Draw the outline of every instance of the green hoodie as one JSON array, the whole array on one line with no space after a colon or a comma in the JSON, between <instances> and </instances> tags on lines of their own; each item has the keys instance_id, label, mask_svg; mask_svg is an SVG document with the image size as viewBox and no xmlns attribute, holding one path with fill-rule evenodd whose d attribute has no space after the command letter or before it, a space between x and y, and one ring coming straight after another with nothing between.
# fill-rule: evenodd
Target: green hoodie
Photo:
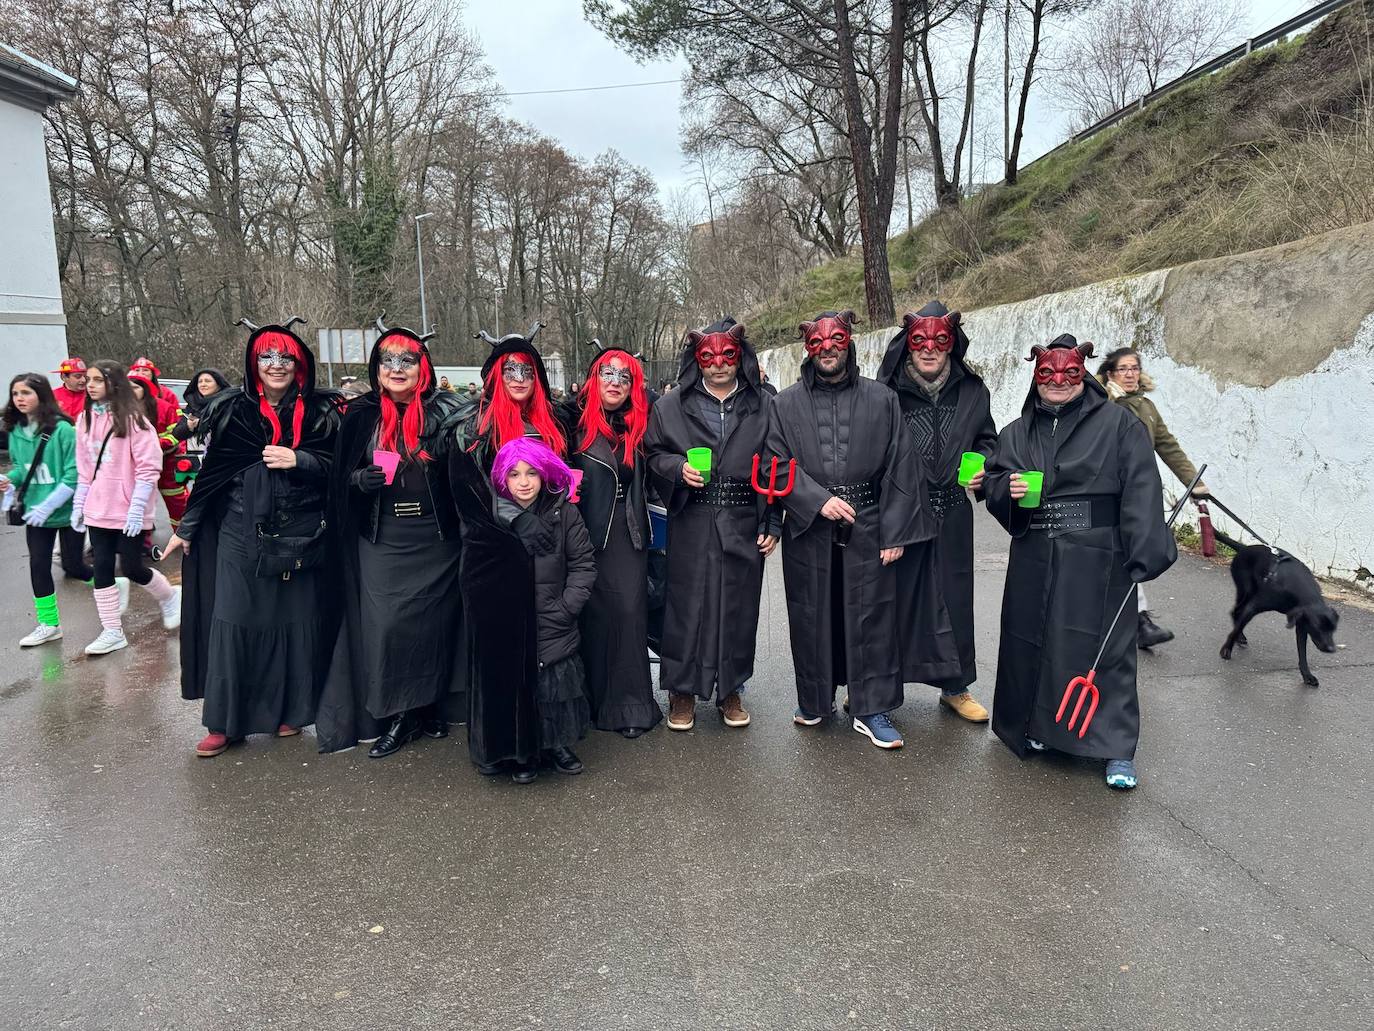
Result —
<instances>
[{"instance_id":1,"label":"green hoodie","mask_svg":"<svg viewBox=\"0 0 1374 1031\"><path fill-rule=\"evenodd\" d=\"M45 448L41 465L31 480L22 502L26 509L31 509L45 500L59 483L65 483L75 491L77 484L77 471L74 427L69 421L59 419ZM39 443L39 438L27 423L15 426L9 435L9 450L14 466L6 475L17 491L23 483ZM56 509L43 525L48 528L61 528L71 524L71 500Z\"/></svg>"}]
</instances>

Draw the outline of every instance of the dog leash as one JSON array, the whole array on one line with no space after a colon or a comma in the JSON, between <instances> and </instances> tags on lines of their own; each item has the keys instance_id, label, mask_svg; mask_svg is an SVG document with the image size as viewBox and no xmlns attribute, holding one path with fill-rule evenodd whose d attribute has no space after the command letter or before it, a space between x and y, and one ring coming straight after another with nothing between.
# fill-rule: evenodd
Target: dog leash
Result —
<instances>
[{"instance_id":1,"label":"dog leash","mask_svg":"<svg viewBox=\"0 0 1374 1031\"><path fill-rule=\"evenodd\" d=\"M1252 528L1240 517L1213 494L1209 494L1205 498L1201 499L1214 504L1237 523L1241 528L1247 532L1261 544L1276 553L1280 550L1275 548Z\"/></svg>"}]
</instances>

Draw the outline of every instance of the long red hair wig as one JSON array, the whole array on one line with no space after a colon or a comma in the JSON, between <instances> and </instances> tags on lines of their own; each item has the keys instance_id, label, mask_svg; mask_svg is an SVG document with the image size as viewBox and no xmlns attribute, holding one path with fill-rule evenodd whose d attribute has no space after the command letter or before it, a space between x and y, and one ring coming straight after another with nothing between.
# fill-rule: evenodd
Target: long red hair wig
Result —
<instances>
[{"instance_id":1,"label":"long red hair wig","mask_svg":"<svg viewBox=\"0 0 1374 1031\"><path fill-rule=\"evenodd\" d=\"M479 434L495 435L495 450L525 435L524 425L527 420L534 428L542 440L559 456L566 455L567 445L537 371L534 376L531 396L522 404L511 399L502 380L502 373L507 361L518 359L534 366L536 362L532 354L525 352L513 352L502 356L495 362L485 378L482 409L478 425Z\"/></svg>"},{"instance_id":2,"label":"long red hair wig","mask_svg":"<svg viewBox=\"0 0 1374 1031\"><path fill-rule=\"evenodd\" d=\"M649 408L641 363L632 355L622 350L612 348L602 352L593 362L581 391L582 411L579 422L581 433L580 450L584 451L601 435L610 441L613 452L621 446L624 462L632 468L635 463L635 456L647 429ZM600 370L613 358L619 358L628 368L632 376L625 419L626 427L624 434L614 433L607 419L600 398Z\"/></svg>"},{"instance_id":3,"label":"long red hair wig","mask_svg":"<svg viewBox=\"0 0 1374 1031\"><path fill-rule=\"evenodd\" d=\"M378 445L380 449L397 452L424 463L432 459L419 445L424 428L424 409L422 397L434 381L432 365L425 349L417 339L407 333L397 331L384 334L377 342L379 357L382 350L407 351L420 356L418 384L402 418L388 391L380 385L379 372L374 368L373 375L378 378L375 385L380 403L380 419L378 431ZM404 446L398 447L398 434Z\"/></svg>"},{"instance_id":4,"label":"long red hair wig","mask_svg":"<svg viewBox=\"0 0 1374 1031\"><path fill-rule=\"evenodd\" d=\"M272 432L270 444L280 445L283 435L282 427L275 408L267 400L257 365L258 357L270 351L277 351L289 354L295 359L294 378L297 389L292 418L292 447L298 446L301 441L305 409L303 395L306 383L307 361L303 348L297 339L289 333L270 329L258 333L253 340L250 358L253 378L250 385L258 395L260 412L270 425Z\"/></svg>"}]
</instances>

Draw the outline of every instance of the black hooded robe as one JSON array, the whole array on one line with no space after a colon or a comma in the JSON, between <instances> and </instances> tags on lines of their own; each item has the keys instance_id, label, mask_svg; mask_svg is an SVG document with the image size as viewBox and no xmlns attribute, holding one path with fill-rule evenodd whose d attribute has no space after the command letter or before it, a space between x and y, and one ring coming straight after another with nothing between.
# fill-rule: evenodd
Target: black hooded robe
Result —
<instances>
[{"instance_id":1,"label":"black hooded robe","mask_svg":"<svg viewBox=\"0 0 1374 1031\"><path fill-rule=\"evenodd\" d=\"M977 452L990 457L998 436L990 411L990 394L982 379L964 362L969 339L957 325L947 379L935 403L909 372L906 327L892 339L876 378L896 391L905 424L925 468L927 499L940 531L929 547L908 548L897 564L899 585L899 626L921 628L921 632L903 634L905 681L928 683L952 694L965 689L977 679L974 622L974 515L967 491L958 484L958 469L963 452ZM951 635L960 670L947 678L931 673L932 656L948 655L949 641L932 642L932 636ZM948 619L947 630L938 605L933 612L927 584L936 578ZM944 316L949 310L936 301L917 312L922 316Z\"/></svg>"},{"instance_id":2,"label":"black hooded robe","mask_svg":"<svg viewBox=\"0 0 1374 1031\"><path fill-rule=\"evenodd\" d=\"M1162 488L1149 435L1143 423L1123 407L1110 403L1101 385L1089 378L1081 395L1056 412L1041 403L1033 385L1020 417L1004 428L986 468L985 492L988 510L1012 535L1001 617L1001 632L992 725L995 732L1019 757L1028 754L1027 736L1068 754L1103 759L1132 759L1139 738L1135 609L1129 604L1095 669L1100 702L1084 738L1054 720L1069 680L1088 673L1109 625L1133 582L1146 582L1159 576L1176 561L1177 548L1161 510ZM1009 473L1026 470L1044 471L1041 509L1021 508L1009 495ZM1090 519L1075 511L1060 529L1032 529L1033 515L1050 504L1085 502L1092 511ZM1072 528L1074 522L1092 522L1091 528Z\"/></svg>"},{"instance_id":3,"label":"black hooded robe","mask_svg":"<svg viewBox=\"0 0 1374 1031\"><path fill-rule=\"evenodd\" d=\"M314 390L315 368L310 348L301 345L307 361L302 440L296 443L297 468L271 471L262 463L262 450L271 440L270 426L260 412L256 395L239 386L218 392L207 405L196 435L209 438L208 450L177 534L193 545L182 561L183 610L180 631L183 699L204 699L203 721L208 729L235 739L254 733L275 733L282 724L298 728L312 724L338 621L328 557L321 566L296 572L290 578L257 576L257 538L246 510L259 512L268 531L289 537L312 535L325 518L327 483L339 418L332 394ZM285 439L289 438L296 392L294 386L277 408ZM249 339L245 355L245 383L257 383Z\"/></svg>"},{"instance_id":4,"label":"black hooded robe","mask_svg":"<svg viewBox=\"0 0 1374 1031\"><path fill-rule=\"evenodd\" d=\"M339 566L343 621L317 715L316 730L321 752L337 751L380 736L394 716L424 708L434 717L466 719L466 660L459 579L462 538L448 478L448 453L455 445L461 406L452 393L438 390L434 377L420 392L426 415L420 448L432 457L428 462L404 460L391 483L375 494L364 494L349 482L354 472L372 465L381 411L376 347L368 363L373 392L350 401L339 432L331 487L332 539ZM394 516L396 502L419 497L425 516L401 518Z\"/></svg>"},{"instance_id":5,"label":"black hooded robe","mask_svg":"<svg viewBox=\"0 0 1374 1031\"><path fill-rule=\"evenodd\" d=\"M650 468L668 513L667 598L660 658L660 688L719 702L753 677L764 560L756 543L760 533L781 534L782 509L780 500L770 506L750 488L753 456L765 452L771 396L762 389L756 355L746 339L740 342L741 354L736 392L722 402L705 390L692 345L683 349L677 388L654 404L645 443ZM704 493L683 484L681 473L688 448L708 445L713 451L711 485L728 485L736 495L748 494L748 503L717 504L698 501ZM706 333L727 331L735 322L731 320L708 327ZM785 483L785 465L780 463L778 487ZM767 478L767 464L760 472L762 482Z\"/></svg>"},{"instance_id":6,"label":"black hooded robe","mask_svg":"<svg viewBox=\"0 0 1374 1031\"><path fill-rule=\"evenodd\" d=\"M849 347L846 379L837 387L820 380L810 359L803 361L800 380L777 395L771 406L765 460L777 454L781 470L790 457L797 460L794 490L784 501L787 513L782 542L784 580L799 706L808 715L823 716L832 712L836 685L848 684L851 714L859 717L889 712L903 704L903 669L899 635L910 631L898 623L897 565L882 566L879 550L931 540L936 530L923 511L924 474L903 422L896 395L887 387L859 375L854 346ZM818 515L834 485L857 485L872 482L878 490L878 502L858 508L848 547L833 544L835 522ZM950 676L958 670L952 652L937 673Z\"/></svg>"}]
</instances>

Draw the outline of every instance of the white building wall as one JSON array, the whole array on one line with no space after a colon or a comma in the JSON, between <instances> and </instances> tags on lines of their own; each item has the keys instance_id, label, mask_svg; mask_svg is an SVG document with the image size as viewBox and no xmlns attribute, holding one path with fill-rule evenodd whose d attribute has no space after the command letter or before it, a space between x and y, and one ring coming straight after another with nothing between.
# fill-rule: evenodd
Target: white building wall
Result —
<instances>
[{"instance_id":1,"label":"white building wall","mask_svg":"<svg viewBox=\"0 0 1374 1031\"><path fill-rule=\"evenodd\" d=\"M52 208L42 115L0 99L0 375L5 386L16 373L30 371L50 373L67 354L66 333L58 271Z\"/></svg>"}]
</instances>

